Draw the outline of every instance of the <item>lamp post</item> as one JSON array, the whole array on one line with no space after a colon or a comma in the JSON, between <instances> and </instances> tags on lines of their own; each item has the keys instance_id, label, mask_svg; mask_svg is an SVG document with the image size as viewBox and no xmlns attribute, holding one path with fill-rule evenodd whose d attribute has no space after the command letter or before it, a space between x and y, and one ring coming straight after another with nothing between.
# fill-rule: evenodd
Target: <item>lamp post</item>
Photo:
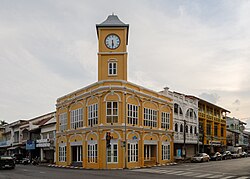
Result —
<instances>
[{"instance_id":1,"label":"lamp post","mask_svg":"<svg viewBox=\"0 0 250 179\"><path fill-rule=\"evenodd\" d=\"M124 118L125 122L124 120L125 124L125 169L127 169L127 121L126 117L127 109L126 111L127 104L126 95L126 91L124 93L125 100L124 101L125 105L124 112ZM126 90L126 88L124 89Z\"/></svg>"}]
</instances>

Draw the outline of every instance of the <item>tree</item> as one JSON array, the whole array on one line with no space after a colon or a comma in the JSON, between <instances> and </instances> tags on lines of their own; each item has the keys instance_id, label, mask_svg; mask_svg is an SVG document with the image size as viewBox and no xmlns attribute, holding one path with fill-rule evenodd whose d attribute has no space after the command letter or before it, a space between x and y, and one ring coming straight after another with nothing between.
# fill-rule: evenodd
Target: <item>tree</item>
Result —
<instances>
[{"instance_id":1,"label":"tree","mask_svg":"<svg viewBox=\"0 0 250 179\"><path fill-rule=\"evenodd\" d=\"M2 126L9 123L5 122L7 121L2 120L0 120L0 126Z\"/></svg>"}]
</instances>

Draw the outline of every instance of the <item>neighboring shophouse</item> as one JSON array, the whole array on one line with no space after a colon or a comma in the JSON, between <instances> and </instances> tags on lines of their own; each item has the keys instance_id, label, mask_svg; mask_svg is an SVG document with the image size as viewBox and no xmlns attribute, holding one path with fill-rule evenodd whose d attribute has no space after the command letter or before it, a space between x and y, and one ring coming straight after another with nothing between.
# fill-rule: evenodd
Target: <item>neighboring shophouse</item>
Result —
<instances>
[{"instance_id":1,"label":"neighboring shophouse","mask_svg":"<svg viewBox=\"0 0 250 179\"><path fill-rule=\"evenodd\" d=\"M63 166L70 165L81 166L85 168L93 168L97 169L112 168L130 168L161 164L165 164L173 161L173 112L172 114L173 103L170 98L162 94L127 81L127 52L129 25L120 21L116 15L110 15L103 23L96 25L98 40L98 82L97 82L59 98L56 105L57 119L56 150L57 156L56 163Z\"/></svg>"},{"instance_id":2,"label":"neighboring shophouse","mask_svg":"<svg viewBox=\"0 0 250 179\"><path fill-rule=\"evenodd\" d=\"M176 159L179 159L185 157L190 157L197 153L199 145L198 134L199 121L198 118L198 99L194 98L190 98L189 96L179 93L175 92L172 92L167 88L166 87L162 93L173 99L174 106L173 111L172 111L174 115L173 119L174 139L174 155Z\"/></svg>"},{"instance_id":3,"label":"neighboring shophouse","mask_svg":"<svg viewBox=\"0 0 250 179\"><path fill-rule=\"evenodd\" d=\"M2 140L0 142L0 150L1 154L3 154L7 155L8 153L7 148L10 148L13 142L11 138L11 131L10 124L7 124L1 127L5 128L1 130L3 131L2 134Z\"/></svg>"},{"instance_id":4,"label":"neighboring shophouse","mask_svg":"<svg viewBox=\"0 0 250 179\"><path fill-rule=\"evenodd\" d=\"M200 147L200 151L206 152L206 153L210 154L218 151L222 152L226 150L226 119L227 113L231 112L230 111L215 105L209 102L199 98L198 106L199 108L198 119L199 117L199 131L200 141L202 144Z\"/></svg>"},{"instance_id":5,"label":"neighboring shophouse","mask_svg":"<svg viewBox=\"0 0 250 179\"><path fill-rule=\"evenodd\" d=\"M1 126L3 125L0 125L0 155L3 155L5 151L5 147L3 147L7 145L7 141L6 143L3 133L5 133L5 125Z\"/></svg>"},{"instance_id":6,"label":"neighboring shophouse","mask_svg":"<svg viewBox=\"0 0 250 179\"><path fill-rule=\"evenodd\" d=\"M55 158L56 160L55 153L55 143L56 125L56 119L54 114L52 118L42 125L40 126L41 130L41 138L40 140L36 140L36 147L39 148L40 148L40 154L41 160L42 162L51 163L55 163Z\"/></svg>"},{"instance_id":7,"label":"neighboring shophouse","mask_svg":"<svg viewBox=\"0 0 250 179\"><path fill-rule=\"evenodd\" d=\"M237 147L242 147L243 152L244 151L247 151L248 143L248 136L246 132L245 131L244 132L246 123L236 118L228 117L226 118L227 126L227 144L228 150L233 151L234 149L232 148Z\"/></svg>"},{"instance_id":8,"label":"neighboring shophouse","mask_svg":"<svg viewBox=\"0 0 250 179\"><path fill-rule=\"evenodd\" d=\"M2 134L2 141L0 141L0 152L7 155L20 154L24 157L34 158L43 156L43 161L54 162L54 149L53 144L54 146L55 126L56 126L55 121L55 111L29 120L19 120L9 124L4 125L4 131ZM52 145L47 147L43 146L41 140L41 135L45 137L48 133L50 140L46 143L52 143ZM42 155L45 153L44 150L50 151L49 154L53 149L53 154ZM46 160L46 156L48 156L48 160ZM49 134L53 132L53 135Z\"/></svg>"}]
</instances>

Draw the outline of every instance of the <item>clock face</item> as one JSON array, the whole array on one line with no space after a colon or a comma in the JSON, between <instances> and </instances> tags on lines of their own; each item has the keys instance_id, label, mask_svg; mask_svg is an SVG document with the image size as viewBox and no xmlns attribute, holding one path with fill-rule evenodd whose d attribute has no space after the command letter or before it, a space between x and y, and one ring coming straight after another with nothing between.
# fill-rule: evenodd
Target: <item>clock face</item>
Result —
<instances>
[{"instance_id":1,"label":"clock face","mask_svg":"<svg viewBox=\"0 0 250 179\"><path fill-rule=\"evenodd\" d=\"M109 34L105 39L105 44L107 48L111 49L115 49L119 47L120 43L120 39L117 35L113 34Z\"/></svg>"}]
</instances>

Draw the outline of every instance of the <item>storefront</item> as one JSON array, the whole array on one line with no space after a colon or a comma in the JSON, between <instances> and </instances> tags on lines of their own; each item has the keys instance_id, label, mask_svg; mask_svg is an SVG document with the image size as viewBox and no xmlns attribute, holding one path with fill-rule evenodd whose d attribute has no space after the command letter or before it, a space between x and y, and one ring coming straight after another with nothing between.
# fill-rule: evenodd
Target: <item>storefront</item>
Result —
<instances>
[{"instance_id":1,"label":"storefront","mask_svg":"<svg viewBox=\"0 0 250 179\"><path fill-rule=\"evenodd\" d=\"M54 163L54 156L55 150L53 145L53 141L52 141L49 139L38 139L40 140L36 140L36 148L39 148L40 150L40 154L41 162L52 163Z\"/></svg>"}]
</instances>

